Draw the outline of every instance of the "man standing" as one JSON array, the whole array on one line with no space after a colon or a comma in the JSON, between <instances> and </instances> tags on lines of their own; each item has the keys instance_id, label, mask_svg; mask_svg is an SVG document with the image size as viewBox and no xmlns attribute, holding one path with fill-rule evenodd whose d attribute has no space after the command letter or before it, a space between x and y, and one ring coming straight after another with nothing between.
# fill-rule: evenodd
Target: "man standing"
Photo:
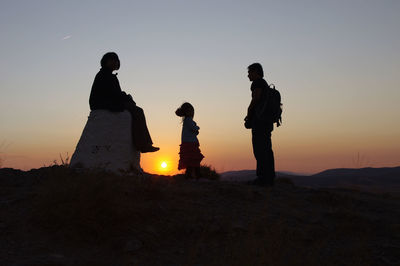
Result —
<instances>
[{"instance_id":1,"label":"man standing","mask_svg":"<svg viewBox=\"0 0 400 266\"><path fill-rule=\"evenodd\" d=\"M273 186L275 178L274 156L272 150L271 133L273 129L273 119L264 114L260 109L265 109L264 104L270 88L268 84L264 79L263 67L258 63L252 63L248 68L248 79L252 82L251 87L252 99L248 108L247 115L245 119L245 124L246 128L251 128L252 132L252 140L253 152L257 162L257 166L256 170L257 178L251 182L252 184L262 186Z\"/></svg>"}]
</instances>

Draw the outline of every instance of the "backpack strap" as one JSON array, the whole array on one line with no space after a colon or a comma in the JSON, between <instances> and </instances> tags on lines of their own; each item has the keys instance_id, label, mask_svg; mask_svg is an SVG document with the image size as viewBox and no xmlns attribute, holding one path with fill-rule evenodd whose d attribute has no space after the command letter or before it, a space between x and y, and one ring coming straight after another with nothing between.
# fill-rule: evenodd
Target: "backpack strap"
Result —
<instances>
[{"instance_id":1,"label":"backpack strap","mask_svg":"<svg viewBox=\"0 0 400 266\"><path fill-rule=\"evenodd\" d=\"M270 91L268 91L273 87L270 86L273 86L274 89L275 87L275 85L271 83L272 84L268 84L267 82L267 86L263 88L262 98L262 102L263 102L261 106L257 112L256 110L256 115L260 117L265 111L269 103L270 99L270 94L269 96Z\"/></svg>"}]
</instances>

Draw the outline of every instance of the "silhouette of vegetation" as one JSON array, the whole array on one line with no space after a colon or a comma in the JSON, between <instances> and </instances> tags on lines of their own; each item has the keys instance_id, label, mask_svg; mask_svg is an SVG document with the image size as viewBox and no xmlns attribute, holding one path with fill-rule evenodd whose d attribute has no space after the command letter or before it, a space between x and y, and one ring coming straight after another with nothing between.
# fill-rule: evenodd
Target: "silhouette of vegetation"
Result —
<instances>
[{"instance_id":1,"label":"silhouette of vegetation","mask_svg":"<svg viewBox=\"0 0 400 266\"><path fill-rule=\"evenodd\" d=\"M215 168L210 165L201 165L200 167L200 171L201 177L206 179L213 180L218 180L220 179L220 175L216 172Z\"/></svg>"},{"instance_id":2,"label":"silhouette of vegetation","mask_svg":"<svg viewBox=\"0 0 400 266\"><path fill-rule=\"evenodd\" d=\"M353 160L353 164L355 168L359 168L368 166L370 163L369 159L364 155L360 154L360 152L357 152L357 154Z\"/></svg>"},{"instance_id":3,"label":"silhouette of vegetation","mask_svg":"<svg viewBox=\"0 0 400 266\"><path fill-rule=\"evenodd\" d=\"M70 166L69 165L70 158L68 153L67 151L65 159L63 158L61 154L59 154L61 164L59 165L66 167Z\"/></svg>"}]
</instances>

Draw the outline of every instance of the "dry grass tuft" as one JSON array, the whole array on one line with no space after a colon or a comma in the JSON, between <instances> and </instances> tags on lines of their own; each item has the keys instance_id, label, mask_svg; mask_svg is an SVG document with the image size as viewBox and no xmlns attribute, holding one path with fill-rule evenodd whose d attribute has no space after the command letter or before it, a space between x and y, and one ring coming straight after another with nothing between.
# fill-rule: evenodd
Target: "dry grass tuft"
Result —
<instances>
[{"instance_id":1,"label":"dry grass tuft","mask_svg":"<svg viewBox=\"0 0 400 266\"><path fill-rule=\"evenodd\" d=\"M201 165L200 169L200 173L202 177L210 180L218 180L220 179L220 175L216 172L215 168L210 165Z\"/></svg>"}]
</instances>

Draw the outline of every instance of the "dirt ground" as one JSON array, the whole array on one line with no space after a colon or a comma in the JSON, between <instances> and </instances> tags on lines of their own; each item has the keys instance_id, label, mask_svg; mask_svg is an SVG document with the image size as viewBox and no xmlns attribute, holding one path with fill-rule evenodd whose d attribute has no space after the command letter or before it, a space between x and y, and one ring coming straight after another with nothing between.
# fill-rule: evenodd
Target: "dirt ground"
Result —
<instances>
[{"instance_id":1,"label":"dirt ground","mask_svg":"<svg viewBox=\"0 0 400 266\"><path fill-rule=\"evenodd\" d=\"M186 180L179 177L153 176L116 176L107 174L77 173L64 167L54 166L26 172L10 169L0 169L0 265L186 265L400 265L400 199L394 196L339 189L312 189L296 187L287 179L278 179L275 188L257 187L239 183L204 180Z\"/></svg>"}]
</instances>

